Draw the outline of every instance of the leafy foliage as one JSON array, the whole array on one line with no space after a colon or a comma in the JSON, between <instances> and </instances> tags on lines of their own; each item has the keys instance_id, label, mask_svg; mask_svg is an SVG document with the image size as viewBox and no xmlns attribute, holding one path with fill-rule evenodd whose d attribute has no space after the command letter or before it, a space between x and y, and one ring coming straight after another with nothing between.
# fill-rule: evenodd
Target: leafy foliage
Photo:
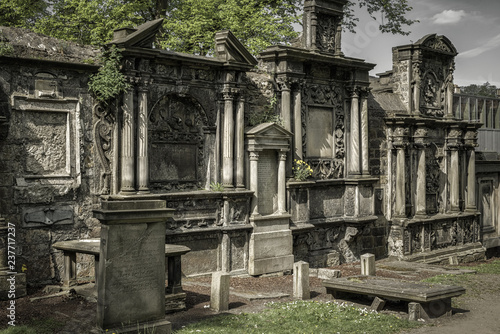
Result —
<instances>
[{"instance_id":1,"label":"leafy foliage","mask_svg":"<svg viewBox=\"0 0 500 334\"><path fill-rule=\"evenodd\" d=\"M380 14L382 23L379 26L379 30L384 33L388 33L405 35L409 35L409 32L404 30L404 26L409 26L419 21L406 18L406 14L412 10L412 7L408 5L408 0L357 0L356 2L352 1L348 1L344 10L345 14L343 23L346 30L355 33L355 28L360 20L354 16L354 8L356 4L361 8L367 7L366 9L372 19L377 20L375 14Z\"/></svg>"},{"instance_id":2,"label":"leafy foliage","mask_svg":"<svg viewBox=\"0 0 500 334\"><path fill-rule=\"evenodd\" d=\"M302 181L306 180L309 176L311 176L313 171L309 165L304 161L295 159L294 162L293 172L294 174L294 179L298 181Z\"/></svg>"},{"instance_id":3,"label":"leafy foliage","mask_svg":"<svg viewBox=\"0 0 500 334\"><path fill-rule=\"evenodd\" d=\"M478 96L493 97L497 97L497 87L494 85L492 85L488 82L485 83L481 85L473 84L472 84L468 86L460 87L461 93L464 94Z\"/></svg>"},{"instance_id":4,"label":"leafy foliage","mask_svg":"<svg viewBox=\"0 0 500 334\"><path fill-rule=\"evenodd\" d=\"M0 0L0 26L9 26L27 28L33 28L35 22L42 17L47 14L47 3L43 0Z\"/></svg>"},{"instance_id":5,"label":"leafy foliage","mask_svg":"<svg viewBox=\"0 0 500 334\"><path fill-rule=\"evenodd\" d=\"M109 50L105 51L101 57L102 66L99 69L98 74L91 75L89 83L89 89L94 95L97 100L101 102L106 103L112 98L117 96L129 88L129 86L124 75L120 71L120 66L122 57L118 49L113 45Z\"/></svg>"},{"instance_id":6,"label":"leafy foliage","mask_svg":"<svg viewBox=\"0 0 500 334\"><path fill-rule=\"evenodd\" d=\"M214 192L219 192L224 191L224 185L218 182L212 182L210 185L210 190Z\"/></svg>"},{"instance_id":7,"label":"leafy foliage","mask_svg":"<svg viewBox=\"0 0 500 334\"><path fill-rule=\"evenodd\" d=\"M249 123L251 126L269 122L279 124L277 125L283 126L283 121L280 115L276 114L275 110L277 103L277 99L276 95L273 95L268 104L264 109L260 110L254 110L250 115L249 119Z\"/></svg>"},{"instance_id":8,"label":"leafy foliage","mask_svg":"<svg viewBox=\"0 0 500 334\"><path fill-rule=\"evenodd\" d=\"M214 54L214 36L217 31L230 29L254 55L268 46L280 43L289 43L298 36L298 32L294 31L293 24L301 23L302 0L46 0L0 0L0 25L30 27L36 31L57 38L74 41L82 44L99 45L109 42L112 38L113 30L128 26L136 26L153 19L164 18L163 32L157 37L156 46L174 51L205 55ZM372 18L381 13L383 22L379 27L381 31L408 35L403 27L417 22L404 17L412 9L408 4L408 0L352 0L346 4L344 25L347 30L353 31L358 20L354 15L353 9L355 5L366 9Z\"/></svg>"}]
</instances>

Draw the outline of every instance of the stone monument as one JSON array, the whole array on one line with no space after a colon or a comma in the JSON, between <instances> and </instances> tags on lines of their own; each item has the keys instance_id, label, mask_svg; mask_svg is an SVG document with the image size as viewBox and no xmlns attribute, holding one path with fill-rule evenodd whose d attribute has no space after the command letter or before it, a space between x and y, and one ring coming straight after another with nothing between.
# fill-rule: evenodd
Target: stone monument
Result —
<instances>
[{"instance_id":1,"label":"stone monument","mask_svg":"<svg viewBox=\"0 0 500 334\"><path fill-rule=\"evenodd\" d=\"M155 333L170 333L171 325L165 318L165 225L167 218L172 217L172 209L166 209L166 201L156 200L146 200L144 201L104 201L100 210L95 210L94 215L102 222L100 249L100 260L97 280L98 284L98 294L97 317L98 326L105 330L114 329L124 333L135 332L138 328L146 330L154 328Z\"/></svg>"}]
</instances>

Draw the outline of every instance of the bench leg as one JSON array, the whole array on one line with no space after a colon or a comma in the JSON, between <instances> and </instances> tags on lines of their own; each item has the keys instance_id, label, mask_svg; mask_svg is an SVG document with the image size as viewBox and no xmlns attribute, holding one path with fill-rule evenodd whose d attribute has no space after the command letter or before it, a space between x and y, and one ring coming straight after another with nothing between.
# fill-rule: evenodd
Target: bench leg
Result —
<instances>
[{"instance_id":1,"label":"bench leg","mask_svg":"<svg viewBox=\"0 0 500 334\"><path fill-rule=\"evenodd\" d=\"M77 253L73 252L64 251L64 269L63 286L68 287L75 285L76 285L76 254Z\"/></svg>"},{"instance_id":2,"label":"bench leg","mask_svg":"<svg viewBox=\"0 0 500 334\"><path fill-rule=\"evenodd\" d=\"M95 255L94 257L95 265L94 269L95 277L95 290L97 296L98 287L99 269L99 255Z\"/></svg>"},{"instance_id":3,"label":"bench leg","mask_svg":"<svg viewBox=\"0 0 500 334\"><path fill-rule=\"evenodd\" d=\"M173 256L171 257L167 257L168 277L168 284L166 290L166 294L174 294L183 292L182 288L181 279L182 275L181 266L181 256Z\"/></svg>"},{"instance_id":4,"label":"bench leg","mask_svg":"<svg viewBox=\"0 0 500 334\"><path fill-rule=\"evenodd\" d=\"M426 313L430 318L435 318L443 316L452 316L451 298L446 298L440 300L432 301L427 303L423 303L422 306Z\"/></svg>"},{"instance_id":5,"label":"bench leg","mask_svg":"<svg viewBox=\"0 0 500 334\"><path fill-rule=\"evenodd\" d=\"M375 297L371 305L371 309L377 311L377 312L381 311L384 307L386 303L386 301L378 297Z\"/></svg>"}]
</instances>

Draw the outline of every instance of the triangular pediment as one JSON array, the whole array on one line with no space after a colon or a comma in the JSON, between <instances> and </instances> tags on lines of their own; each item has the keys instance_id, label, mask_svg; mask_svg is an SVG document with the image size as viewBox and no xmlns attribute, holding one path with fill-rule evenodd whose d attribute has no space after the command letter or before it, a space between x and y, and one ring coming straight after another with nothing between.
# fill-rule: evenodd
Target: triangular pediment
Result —
<instances>
[{"instance_id":1,"label":"triangular pediment","mask_svg":"<svg viewBox=\"0 0 500 334\"><path fill-rule=\"evenodd\" d=\"M120 47L135 47L152 48L152 44L157 33L162 24L163 19L156 19L158 20L149 21L135 28L128 28L120 29L115 31L114 39L107 44L114 44Z\"/></svg>"},{"instance_id":2,"label":"triangular pediment","mask_svg":"<svg viewBox=\"0 0 500 334\"><path fill-rule=\"evenodd\" d=\"M291 137L292 133L275 123L270 122L266 123L263 123L247 129L246 134L248 136L258 136L281 137Z\"/></svg>"},{"instance_id":3,"label":"triangular pediment","mask_svg":"<svg viewBox=\"0 0 500 334\"><path fill-rule=\"evenodd\" d=\"M253 56L234 35L231 31L225 30L216 33L215 39L216 45L216 58L224 61L230 63L241 63L253 66L257 65L257 60Z\"/></svg>"}]
</instances>

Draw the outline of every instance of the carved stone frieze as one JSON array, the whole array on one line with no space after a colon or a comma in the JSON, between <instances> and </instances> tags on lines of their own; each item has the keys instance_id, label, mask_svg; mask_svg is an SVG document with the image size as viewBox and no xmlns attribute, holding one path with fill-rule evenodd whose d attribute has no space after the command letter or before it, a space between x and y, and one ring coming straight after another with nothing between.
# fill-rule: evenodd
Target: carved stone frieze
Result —
<instances>
[{"instance_id":1,"label":"carved stone frieze","mask_svg":"<svg viewBox=\"0 0 500 334\"><path fill-rule=\"evenodd\" d=\"M338 18L334 16L318 13L317 18L318 23L317 28L316 45L320 51L323 51L333 53L335 52L337 28L338 22Z\"/></svg>"}]
</instances>

